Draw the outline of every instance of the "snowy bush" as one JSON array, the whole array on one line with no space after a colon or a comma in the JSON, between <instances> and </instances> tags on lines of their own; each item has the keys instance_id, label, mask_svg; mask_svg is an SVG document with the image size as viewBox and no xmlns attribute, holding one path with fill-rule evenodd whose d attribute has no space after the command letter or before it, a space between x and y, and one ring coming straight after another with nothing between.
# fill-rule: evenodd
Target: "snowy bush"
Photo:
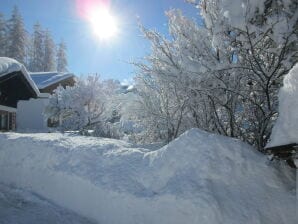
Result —
<instances>
[{"instance_id":1,"label":"snowy bush","mask_svg":"<svg viewBox=\"0 0 298 224\"><path fill-rule=\"evenodd\" d=\"M45 113L47 118L54 120L59 121L59 125L62 130L80 130L87 129L91 127L97 123L101 121L104 110L105 95L103 91L102 85L100 81L98 76L89 76L86 78L79 78L73 87L67 87L64 89L61 85L55 90L53 95L50 97L49 104L46 109Z\"/></svg>"},{"instance_id":2,"label":"snowy bush","mask_svg":"<svg viewBox=\"0 0 298 224\"><path fill-rule=\"evenodd\" d=\"M229 64L221 63L222 68L218 68L221 72L236 73L240 80L239 84L241 88L235 92L243 103L240 106L241 114L241 118L244 122L241 128L241 138L261 148L266 144L270 135L273 123L277 116L277 97L278 91L282 83L283 78L298 60L297 55L297 40L298 24L297 15L298 5L296 0L254 0L244 1L220 0L211 1L205 0L200 2L200 11L211 34L212 38L212 44L217 52L221 62L223 57L229 56L233 62ZM226 88L228 91L235 91L234 86Z\"/></svg>"},{"instance_id":3,"label":"snowy bush","mask_svg":"<svg viewBox=\"0 0 298 224\"><path fill-rule=\"evenodd\" d=\"M135 107L137 95L133 92L128 91L127 93L118 92L122 87L118 81L114 80L107 80L100 82L98 75L78 79L75 85L76 86L64 88L60 86L54 91L54 94L50 97L49 104L46 109L45 113L47 118L56 123L61 131L77 131L81 134L90 136L110 138L120 139L124 138L135 142L133 135L142 131L135 119L136 107Z\"/></svg>"}]
</instances>

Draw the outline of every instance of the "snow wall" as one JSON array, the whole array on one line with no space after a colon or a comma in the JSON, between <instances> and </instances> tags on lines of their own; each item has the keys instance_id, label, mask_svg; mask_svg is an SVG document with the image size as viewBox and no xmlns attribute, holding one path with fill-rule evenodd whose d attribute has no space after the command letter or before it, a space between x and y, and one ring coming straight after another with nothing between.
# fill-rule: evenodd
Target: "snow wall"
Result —
<instances>
[{"instance_id":1,"label":"snow wall","mask_svg":"<svg viewBox=\"0 0 298 224\"><path fill-rule=\"evenodd\" d=\"M293 143L298 143L298 64L296 64L289 73L285 77L283 86L280 90L279 95L279 116L275 125L272 131L271 139L267 147L271 147L281 145Z\"/></svg>"},{"instance_id":2,"label":"snow wall","mask_svg":"<svg viewBox=\"0 0 298 224\"><path fill-rule=\"evenodd\" d=\"M224 223L235 224L292 224L296 223L295 171L283 165L277 169L268 163L266 157L257 152L249 146L237 140L212 134L193 128L168 145L156 151L150 152L144 149L136 148L125 142L109 139L64 135L55 133L47 134L26 134L10 133L0 134L0 182L13 185L30 190L62 206L95 220L99 223L110 224L179 224L183 223L194 224L220 224Z\"/></svg>"},{"instance_id":3,"label":"snow wall","mask_svg":"<svg viewBox=\"0 0 298 224\"><path fill-rule=\"evenodd\" d=\"M50 100L47 98L39 98L37 99L31 99L27 101L19 101L17 105L17 112L16 116L17 124L17 131L22 132L46 132L48 131L47 122L44 116L44 110Z\"/></svg>"}]
</instances>

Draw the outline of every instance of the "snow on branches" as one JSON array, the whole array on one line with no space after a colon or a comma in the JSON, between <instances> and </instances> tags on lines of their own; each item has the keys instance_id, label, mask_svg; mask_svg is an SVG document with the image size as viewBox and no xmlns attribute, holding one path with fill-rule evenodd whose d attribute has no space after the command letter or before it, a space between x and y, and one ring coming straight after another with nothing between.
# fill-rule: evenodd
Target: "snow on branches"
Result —
<instances>
[{"instance_id":1,"label":"snow on branches","mask_svg":"<svg viewBox=\"0 0 298 224\"><path fill-rule=\"evenodd\" d=\"M81 78L77 79L75 85L72 87L66 87L65 89L61 86L58 87L50 98L49 104L45 112L46 116L51 119L55 121L59 121L60 127L64 130L82 130L91 126L101 121L101 115L103 114L104 110L105 95L103 91L102 84L100 81L99 76L89 76L86 78Z\"/></svg>"},{"instance_id":2,"label":"snow on branches","mask_svg":"<svg viewBox=\"0 0 298 224\"><path fill-rule=\"evenodd\" d=\"M141 27L145 37L151 42L151 53L142 61L133 63L138 69L137 84L143 110L146 115L142 125L149 127L148 131L165 140L170 140L177 137L180 133L192 127L198 127L206 130L233 137L237 137L254 145L261 149L266 143L270 135L273 123L278 114L277 107L277 94L284 76L298 60L297 53L297 2L292 0L260 0L239 1L225 0L203 0L201 1L189 1L198 8L205 22L205 27L200 26L194 21L187 18L178 10L171 10L166 13L169 19L169 30L170 38L166 38L157 32Z\"/></svg>"}]
</instances>

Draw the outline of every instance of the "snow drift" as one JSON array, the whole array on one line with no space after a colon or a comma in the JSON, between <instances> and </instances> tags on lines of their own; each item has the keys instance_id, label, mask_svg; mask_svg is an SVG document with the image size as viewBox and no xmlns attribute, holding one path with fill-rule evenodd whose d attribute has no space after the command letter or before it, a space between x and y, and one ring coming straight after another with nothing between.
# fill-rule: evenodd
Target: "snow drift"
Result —
<instances>
[{"instance_id":1,"label":"snow drift","mask_svg":"<svg viewBox=\"0 0 298 224\"><path fill-rule=\"evenodd\" d=\"M111 224L132 224L201 223L208 224L227 223L231 224L248 223L292 224L296 222L295 209L296 205L295 192L295 177L294 172L286 167L279 167L279 170L267 164L266 158L247 145L237 140L212 134L193 128L168 145L156 151L152 152L139 148L133 148L130 144L115 140L83 137L58 134L23 134L9 133L0 135L0 182L28 189L62 206L72 210L82 215L96 220L100 223Z\"/></svg>"},{"instance_id":2,"label":"snow drift","mask_svg":"<svg viewBox=\"0 0 298 224\"><path fill-rule=\"evenodd\" d=\"M293 143L298 143L298 84L298 64L296 64L289 73L285 76L284 80L284 84L279 93L279 116L275 125L272 131L271 140L267 146L267 147L271 147L281 145Z\"/></svg>"}]
</instances>

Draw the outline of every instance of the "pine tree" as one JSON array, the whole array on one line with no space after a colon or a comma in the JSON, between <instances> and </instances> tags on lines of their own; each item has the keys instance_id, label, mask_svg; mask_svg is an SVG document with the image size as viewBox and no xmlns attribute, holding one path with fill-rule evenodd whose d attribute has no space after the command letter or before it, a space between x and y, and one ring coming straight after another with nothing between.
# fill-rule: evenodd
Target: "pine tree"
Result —
<instances>
[{"instance_id":1,"label":"pine tree","mask_svg":"<svg viewBox=\"0 0 298 224\"><path fill-rule=\"evenodd\" d=\"M68 66L66 51L66 46L64 42L62 40L58 46L57 55L57 71L60 72L67 72L67 64Z\"/></svg>"},{"instance_id":2,"label":"pine tree","mask_svg":"<svg viewBox=\"0 0 298 224\"><path fill-rule=\"evenodd\" d=\"M0 56L5 56L6 50L6 22L2 14L0 12Z\"/></svg>"},{"instance_id":3,"label":"pine tree","mask_svg":"<svg viewBox=\"0 0 298 224\"><path fill-rule=\"evenodd\" d=\"M49 30L48 29L45 33L44 42L44 54L43 67L44 71L52 71L56 70L55 59L55 44L53 40Z\"/></svg>"},{"instance_id":4,"label":"pine tree","mask_svg":"<svg viewBox=\"0 0 298 224\"><path fill-rule=\"evenodd\" d=\"M15 6L12 12L11 18L8 22L7 49L6 55L17 60L22 63L26 62L25 61L26 53L25 49L26 45L26 30L25 30L23 21L22 17L19 12L18 8Z\"/></svg>"},{"instance_id":5,"label":"pine tree","mask_svg":"<svg viewBox=\"0 0 298 224\"><path fill-rule=\"evenodd\" d=\"M32 39L32 47L30 61L29 65L29 69L31 72L44 71L44 37L41 25L38 23L34 25L34 31Z\"/></svg>"}]
</instances>

